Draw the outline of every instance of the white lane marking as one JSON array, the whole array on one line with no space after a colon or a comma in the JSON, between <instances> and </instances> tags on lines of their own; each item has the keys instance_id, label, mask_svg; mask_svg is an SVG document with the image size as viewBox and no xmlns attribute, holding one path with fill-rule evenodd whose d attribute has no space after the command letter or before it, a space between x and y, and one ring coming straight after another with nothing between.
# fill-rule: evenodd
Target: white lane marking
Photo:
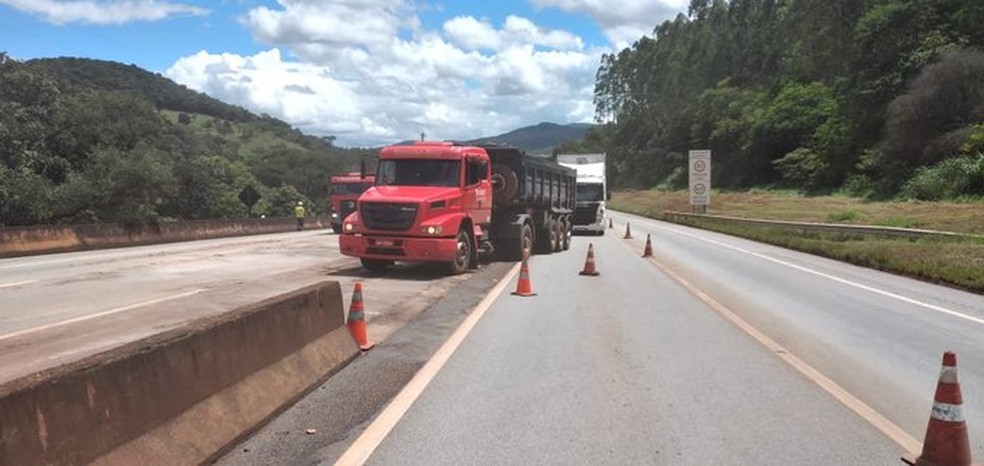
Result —
<instances>
[{"instance_id":1,"label":"white lane marking","mask_svg":"<svg viewBox=\"0 0 984 466\"><path fill-rule=\"evenodd\" d=\"M742 248L714 240L692 235L675 229L663 227L664 229L687 235L697 240L713 244L757 257L761 259L785 266L860 289L908 303L926 308L936 312L967 320L984 326L984 319L965 314L939 306L903 296L892 292L882 290L795 264L771 257Z\"/></svg>"},{"instance_id":2,"label":"white lane marking","mask_svg":"<svg viewBox=\"0 0 984 466\"><path fill-rule=\"evenodd\" d=\"M57 327L71 324L96 318L127 311L141 307L147 306L200 293L206 290L204 287L186 292L126 306L112 309L94 314L82 316L37 327L35 327L4 335L0 335L0 341L25 335Z\"/></svg>"},{"instance_id":3,"label":"white lane marking","mask_svg":"<svg viewBox=\"0 0 984 466\"><path fill-rule=\"evenodd\" d=\"M60 263L82 260L78 258L72 258L70 259L64 259L41 261L37 261L23 262L11 264L0 264L0 269L15 268L19 267L32 266L41 266Z\"/></svg>"},{"instance_id":4,"label":"white lane marking","mask_svg":"<svg viewBox=\"0 0 984 466\"><path fill-rule=\"evenodd\" d=\"M407 384L336 462L335 466L363 465L397 424L479 321L520 271L521 264L517 263L476 307L453 333Z\"/></svg>"},{"instance_id":5,"label":"white lane marking","mask_svg":"<svg viewBox=\"0 0 984 466\"><path fill-rule=\"evenodd\" d=\"M31 284L36 282L39 280L28 280L30 281L14 282L15 283L0 284L0 289L9 287L13 287Z\"/></svg>"},{"instance_id":6,"label":"white lane marking","mask_svg":"<svg viewBox=\"0 0 984 466\"><path fill-rule=\"evenodd\" d=\"M646 259L652 264L662 271L710 307L716 312L752 337L778 357L815 383L848 408L906 450L912 452L922 452L922 443L881 414L832 380L742 319L702 290L654 259Z\"/></svg>"}]
</instances>

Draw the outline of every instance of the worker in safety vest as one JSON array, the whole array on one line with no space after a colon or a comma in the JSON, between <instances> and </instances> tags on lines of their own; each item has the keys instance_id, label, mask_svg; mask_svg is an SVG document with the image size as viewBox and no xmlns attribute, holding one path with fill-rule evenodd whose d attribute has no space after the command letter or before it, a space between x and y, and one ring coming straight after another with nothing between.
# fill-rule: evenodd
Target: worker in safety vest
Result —
<instances>
[{"instance_id":1,"label":"worker in safety vest","mask_svg":"<svg viewBox=\"0 0 984 466\"><path fill-rule=\"evenodd\" d=\"M297 231L302 231L304 224L305 210L303 206L303 201L298 201L294 209L294 213L297 221Z\"/></svg>"}]
</instances>

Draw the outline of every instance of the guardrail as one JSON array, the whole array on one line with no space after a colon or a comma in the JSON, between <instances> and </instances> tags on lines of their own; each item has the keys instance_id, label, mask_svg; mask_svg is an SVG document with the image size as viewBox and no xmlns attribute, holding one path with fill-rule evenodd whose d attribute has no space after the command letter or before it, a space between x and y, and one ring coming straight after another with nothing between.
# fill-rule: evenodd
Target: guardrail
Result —
<instances>
[{"instance_id":1,"label":"guardrail","mask_svg":"<svg viewBox=\"0 0 984 466\"><path fill-rule=\"evenodd\" d=\"M935 236L959 239L963 238L984 239L984 235L967 234L952 232L884 226L838 224L806 222L780 221L713 215L675 212L670 211L663 214L665 220L679 223L679 220L686 219L718 220L732 223L761 226L782 227L814 232L829 232L851 234L860 234L894 236L917 238Z\"/></svg>"}]
</instances>

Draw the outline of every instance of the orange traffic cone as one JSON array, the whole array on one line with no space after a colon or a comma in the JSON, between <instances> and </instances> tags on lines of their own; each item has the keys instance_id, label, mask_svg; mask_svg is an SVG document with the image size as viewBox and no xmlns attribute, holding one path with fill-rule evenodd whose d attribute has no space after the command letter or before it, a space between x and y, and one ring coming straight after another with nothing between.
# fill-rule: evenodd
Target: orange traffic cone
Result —
<instances>
[{"instance_id":1,"label":"orange traffic cone","mask_svg":"<svg viewBox=\"0 0 984 466\"><path fill-rule=\"evenodd\" d=\"M364 314L364 309L362 293L362 282L355 282L353 294L347 321L347 325L352 335L356 342L363 351L371 349L374 345L374 343L369 342L367 336L367 331Z\"/></svg>"},{"instance_id":2,"label":"orange traffic cone","mask_svg":"<svg viewBox=\"0 0 984 466\"><path fill-rule=\"evenodd\" d=\"M921 455L917 459L908 454L901 459L910 465L921 466L972 466L968 431L962 411L962 396L958 380L955 353L948 351L943 354L942 367L937 386Z\"/></svg>"},{"instance_id":3,"label":"orange traffic cone","mask_svg":"<svg viewBox=\"0 0 984 466\"><path fill-rule=\"evenodd\" d=\"M518 281L516 290L512 294L517 296L528 297L537 295L532 290L532 283L529 274L529 270L527 258L524 256L520 271L520 276Z\"/></svg>"},{"instance_id":4,"label":"orange traffic cone","mask_svg":"<svg viewBox=\"0 0 984 466\"><path fill-rule=\"evenodd\" d=\"M644 258L652 257L653 256L653 252L651 239L651 235L647 233L647 238L643 255L641 256Z\"/></svg>"},{"instance_id":5,"label":"orange traffic cone","mask_svg":"<svg viewBox=\"0 0 984 466\"><path fill-rule=\"evenodd\" d=\"M611 229L613 228L613 219L611 218L609 218L609 223L608 228Z\"/></svg>"},{"instance_id":6,"label":"orange traffic cone","mask_svg":"<svg viewBox=\"0 0 984 466\"><path fill-rule=\"evenodd\" d=\"M630 228L630 224L628 223L626 223L626 229L624 239L632 239L631 229Z\"/></svg>"},{"instance_id":7,"label":"orange traffic cone","mask_svg":"<svg viewBox=\"0 0 984 466\"><path fill-rule=\"evenodd\" d=\"M578 274L588 276L595 276L600 275L600 272L596 270L595 263L593 248L593 243L590 243L589 246L586 259L583 270Z\"/></svg>"}]
</instances>

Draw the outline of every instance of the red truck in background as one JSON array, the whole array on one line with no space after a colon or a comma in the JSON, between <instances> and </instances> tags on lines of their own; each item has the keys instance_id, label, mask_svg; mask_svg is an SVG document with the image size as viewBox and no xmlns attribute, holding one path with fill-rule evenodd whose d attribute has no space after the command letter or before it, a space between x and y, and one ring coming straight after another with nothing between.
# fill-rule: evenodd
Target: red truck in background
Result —
<instances>
[{"instance_id":1,"label":"red truck in background","mask_svg":"<svg viewBox=\"0 0 984 466\"><path fill-rule=\"evenodd\" d=\"M461 273L477 265L478 256L496 253L507 260L520 260L534 252L545 253L569 249L576 192L576 171L547 160L529 156L517 148L497 146L472 146L446 142L417 142L412 144L389 146L381 150L374 185L359 197L356 211L344 219L339 245L342 254L360 258L364 267L372 271L382 271L397 261L428 261L445 263L450 273Z\"/></svg>"},{"instance_id":2,"label":"red truck in background","mask_svg":"<svg viewBox=\"0 0 984 466\"><path fill-rule=\"evenodd\" d=\"M330 193L329 198L329 212L331 228L336 233L341 233L343 220L349 215L356 210L357 200L360 195L374 183L374 175L357 172L352 172L344 175L334 175L329 178Z\"/></svg>"}]
</instances>

